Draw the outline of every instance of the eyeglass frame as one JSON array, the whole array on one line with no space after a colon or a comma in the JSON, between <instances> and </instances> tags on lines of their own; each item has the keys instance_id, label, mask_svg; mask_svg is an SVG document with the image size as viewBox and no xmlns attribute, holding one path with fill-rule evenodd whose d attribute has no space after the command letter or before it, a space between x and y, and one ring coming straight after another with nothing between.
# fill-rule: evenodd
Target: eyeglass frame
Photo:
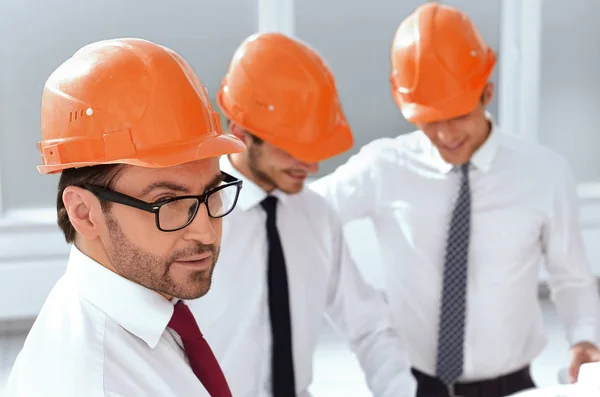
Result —
<instances>
[{"instance_id":1,"label":"eyeglass frame","mask_svg":"<svg viewBox=\"0 0 600 397\"><path fill-rule=\"evenodd\" d=\"M100 186L84 183L82 187L94 194L99 199L127 206L151 213L155 214L155 223L158 230L164 232L175 232L183 229L191 224L195 219L202 204L204 204L206 208L208 216L214 219L222 218L230 213L235 209L243 183L241 179L236 178L222 171L221 172L225 184L215 187L200 195L192 195L178 196L165 199L150 203L122 193ZM186 224L176 229L164 230L160 225L159 214L161 207L172 202L184 199L194 199L198 200L198 204L194 213L188 220ZM230 186L237 186L235 197L230 210L222 215L218 216L211 215L208 205L208 200L211 195Z\"/></svg>"}]
</instances>

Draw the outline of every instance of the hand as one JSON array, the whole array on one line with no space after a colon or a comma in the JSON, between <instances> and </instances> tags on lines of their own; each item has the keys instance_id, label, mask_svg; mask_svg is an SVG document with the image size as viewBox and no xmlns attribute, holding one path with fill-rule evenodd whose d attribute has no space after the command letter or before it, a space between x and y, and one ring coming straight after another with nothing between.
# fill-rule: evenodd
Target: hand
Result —
<instances>
[{"instance_id":1,"label":"hand","mask_svg":"<svg viewBox=\"0 0 600 397\"><path fill-rule=\"evenodd\" d=\"M594 362L600 362L600 349L593 344L588 342L581 342L571 347L570 351L571 353L571 360L569 370L569 381L572 383L576 383L578 376L580 367L582 364Z\"/></svg>"}]
</instances>

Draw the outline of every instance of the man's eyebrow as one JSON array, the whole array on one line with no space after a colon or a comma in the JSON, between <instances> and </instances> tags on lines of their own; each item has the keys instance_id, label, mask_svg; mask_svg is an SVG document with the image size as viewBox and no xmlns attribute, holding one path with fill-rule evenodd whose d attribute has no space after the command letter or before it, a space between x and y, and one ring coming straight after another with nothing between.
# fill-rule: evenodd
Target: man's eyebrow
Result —
<instances>
[{"instance_id":1,"label":"man's eyebrow","mask_svg":"<svg viewBox=\"0 0 600 397\"><path fill-rule=\"evenodd\" d=\"M190 194L191 190L186 186L169 181L159 181L153 183L148 186L141 192L141 196L145 196L155 190L164 189L172 191L186 194ZM209 184L205 188L205 192L220 185L226 177L221 173L213 178Z\"/></svg>"},{"instance_id":2,"label":"man's eyebrow","mask_svg":"<svg viewBox=\"0 0 600 397\"><path fill-rule=\"evenodd\" d=\"M141 196L145 196L155 190L160 189L165 189L177 192L184 193L189 193L190 189L183 185L168 181L160 181L152 183L148 186L141 192Z\"/></svg>"},{"instance_id":3,"label":"man's eyebrow","mask_svg":"<svg viewBox=\"0 0 600 397\"><path fill-rule=\"evenodd\" d=\"M219 173L219 174L215 176L209 184L205 187L205 191L218 187L224 180L225 179L225 175L223 173Z\"/></svg>"}]
</instances>

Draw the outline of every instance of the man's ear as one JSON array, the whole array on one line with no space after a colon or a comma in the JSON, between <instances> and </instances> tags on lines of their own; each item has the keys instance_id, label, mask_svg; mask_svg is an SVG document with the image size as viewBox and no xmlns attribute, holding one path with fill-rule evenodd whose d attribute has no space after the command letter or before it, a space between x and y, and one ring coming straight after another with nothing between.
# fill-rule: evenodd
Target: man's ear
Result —
<instances>
[{"instance_id":1,"label":"man's ear","mask_svg":"<svg viewBox=\"0 0 600 397\"><path fill-rule=\"evenodd\" d=\"M90 192L82 188L74 186L69 186L63 191L62 198L70 221L77 233L85 239L90 240L96 238L99 234L99 224L97 215L99 211L101 212L100 204L97 198Z\"/></svg>"},{"instance_id":2,"label":"man's ear","mask_svg":"<svg viewBox=\"0 0 600 397\"><path fill-rule=\"evenodd\" d=\"M491 102L494 92L494 83L492 82L488 82L484 90L483 97L483 106L485 107Z\"/></svg>"},{"instance_id":3,"label":"man's ear","mask_svg":"<svg viewBox=\"0 0 600 397\"><path fill-rule=\"evenodd\" d=\"M233 121L230 121L229 126L229 131L246 145L250 144L250 135L239 125Z\"/></svg>"}]
</instances>

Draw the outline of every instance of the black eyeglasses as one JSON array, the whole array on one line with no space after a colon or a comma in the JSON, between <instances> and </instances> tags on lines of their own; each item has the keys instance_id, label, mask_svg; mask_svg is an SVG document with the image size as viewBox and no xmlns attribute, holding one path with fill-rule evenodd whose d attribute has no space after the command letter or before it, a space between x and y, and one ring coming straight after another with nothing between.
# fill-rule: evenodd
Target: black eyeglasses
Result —
<instances>
[{"instance_id":1,"label":"black eyeglasses","mask_svg":"<svg viewBox=\"0 0 600 397\"><path fill-rule=\"evenodd\" d=\"M91 192L100 199L132 207L155 214L157 228L164 232L170 232L180 230L188 226L195 218L202 202L206 205L208 215L213 218L220 218L226 216L235 208L242 185L242 181L228 174L221 172L224 178L223 184L197 196L189 195L170 198L152 203L146 202L112 190L98 186L85 184L83 187Z\"/></svg>"}]
</instances>

